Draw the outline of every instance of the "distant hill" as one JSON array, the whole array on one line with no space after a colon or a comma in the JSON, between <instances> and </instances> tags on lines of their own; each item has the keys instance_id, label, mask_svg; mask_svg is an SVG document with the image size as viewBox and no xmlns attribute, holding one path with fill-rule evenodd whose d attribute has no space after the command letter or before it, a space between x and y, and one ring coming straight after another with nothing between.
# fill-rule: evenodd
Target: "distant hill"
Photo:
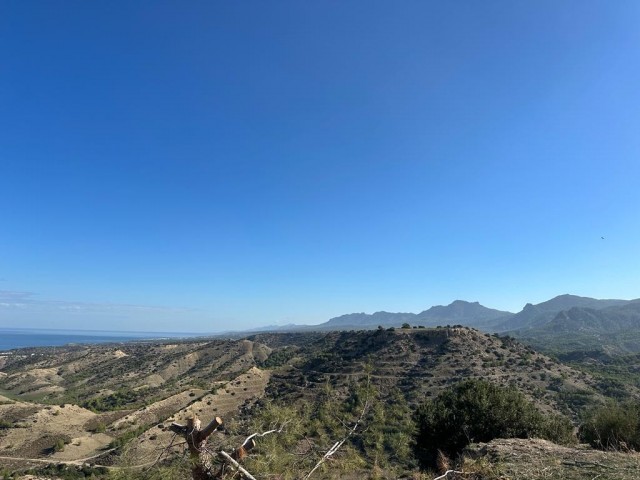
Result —
<instances>
[{"instance_id":1,"label":"distant hill","mask_svg":"<svg viewBox=\"0 0 640 480\"><path fill-rule=\"evenodd\" d=\"M450 325L460 325L492 333L506 334L520 339L542 351L557 353L592 350L596 353L615 354L640 352L640 300L601 299L565 294L537 304L527 303L519 313L513 313L485 307L478 302L457 300L446 306L433 306L419 313L398 312L352 313L339 316L317 325L292 325L255 329L254 333L267 332L319 332L361 330L374 330L378 328L399 327L406 323L414 327L430 327ZM235 336L239 337L248 333L236 332Z\"/></svg>"},{"instance_id":2,"label":"distant hill","mask_svg":"<svg viewBox=\"0 0 640 480\"><path fill-rule=\"evenodd\" d=\"M635 300L599 309L584 307L574 307L559 312L549 321L536 327L517 331L512 334L546 351L553 350L559 352L582 350L602 351L615 354L634 353L640 352L640 300Z\"/></svg>"},{"instance_id":3,"label":"distant hill","mask_svg":"<svg viewBox=\"0 0 640 480\"><path fill-rule=\"evenodd\" d=\"M471 327L486 328L502 322L514 314L510 312L497 310L485 307L477 302L470 302L457 300L446 306L434 306L418 314L410 313L393 313L381 311L372 314L360 313L348 314L333 318L326 322L315 327L321 330L361 329L371 329L379 326L386 327L399 327L404 323L408 323L413 326L432 326L452 324L458 324Z\"/></svg>"},{"instance_id":4,"label":"distant hill","mask_svg":"<svg viewBox=\"0 0 640 480\"><path fill-rule=\"evenodd\" d=\"M326 322L315 326L322 330L339 330L345 327L361 329L374 328L380 325L384 327L399 326L403 323L415 323L417 315L413 313L395 313L380 311L372 314L360 313L355 313L347 314L335 317Z\"/></svg>"},{"instance_id":5,"label":"distant hill","mask_svg":"<svg viewBox=\"0 0 640 480\"><path fill-rule=\"evenodd\" d=\"M410 404L416 404L435 395L446 386L466 378L481 378L504 385L512 385L525 393L543 408L550 408L575 415L586 403L602 401L599 382L588 375L571 369L508 337L500 337L464 327L443 327L364 331L338 331L316 334L308 340L302 334L260 334L250 337L255 344L263 344L273 349L275 357L281 349L292 353L285 362L290 367L273 373L271 391L275 398L310 399L329 383L338 391L357 379L368 376L386 390L399 389ZM284 347L286 338L296 348ZM630 386L628 392L638 392Z\"/></svg>"},{"instance_id":6,"label":"distant hill","mask_svg":"<svg viewBox=\"0 0 640 480\"><path fill-rule=\"evenodd\" d=\"M522 310L496 326L496 331L501 332L507 332L530 329L539 327L553 320L560 312L572 309L577 307L598 310L614 306L620 306L629 302L625 300L609 299L602 300L586 297L565 294L535 305L528 302Z\"/></svg>"},{"instance_id":7,"label":"distant hill","mask_svg":"<svg viewBox=\"0 0 640 480\"><path fill-rule=\"evenodd\" d=\"M636 329L640 327L640 301L635 301L619 306L610 307L599 310L587 308L574 307L568 310L558 313L554 319L542 328L548 332L561 333L591 332L594 333L616 333L630 329Z\"/></svg>"},{"instance_id":8,"label":"distant hill","mask_svg":"<svg viewBox=\"0 0 640 480\"><path fill-rule=\"evenodd\" d=\"M510 312L488 308L482 305L478 302L469 302L457 300L446 306L434 306L427 310L417 315L417 325L430 326L434 326L448 324L460 324L465 326L490 330L497 324L505 321L515 315Z\"/></svg>"}]
</instances>

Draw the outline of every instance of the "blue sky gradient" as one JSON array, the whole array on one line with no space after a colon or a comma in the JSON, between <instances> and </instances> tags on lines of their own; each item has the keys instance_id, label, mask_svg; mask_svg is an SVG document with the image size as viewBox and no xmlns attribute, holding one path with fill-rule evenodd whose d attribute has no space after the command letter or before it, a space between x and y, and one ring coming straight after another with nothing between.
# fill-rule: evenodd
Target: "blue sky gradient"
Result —
<instances>
[{"instance_id":1,"label":"blue sky gradient","mask_svg":"<svg viewBox=\"0 0 640 480\"><path fill-rule=\"evenodd\" d=\"M211 331L279 323L317 323L339 314L357 311L418 311L459 298L513 311L563 293L614 298L640 298L640 3L634 1L446 2L59 2L5 1L0 8L0 326L196 331Z\"/></svg>"}]
</instances>

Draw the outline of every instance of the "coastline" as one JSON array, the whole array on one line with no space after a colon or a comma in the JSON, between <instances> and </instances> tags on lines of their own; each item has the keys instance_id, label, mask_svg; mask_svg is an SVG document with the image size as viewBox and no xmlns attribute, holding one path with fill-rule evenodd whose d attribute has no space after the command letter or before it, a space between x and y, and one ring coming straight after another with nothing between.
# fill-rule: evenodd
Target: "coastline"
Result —
<instances>
[{"instance_id":1,"label":"coastline","mask_svg":"<svg viewBox=\"0 0 640 480\"><path fill-rule=\"evenodd\" d=\"M0 352L8 352L15 349L46 347L60 347L72 345L109 343L119 343L135 341L144 341L168 339L185 339L208 335L200 333L174 332L132 332L99 330L67 330L45 329L11 328L0 328Z\"/></svg>"}]
</instances>

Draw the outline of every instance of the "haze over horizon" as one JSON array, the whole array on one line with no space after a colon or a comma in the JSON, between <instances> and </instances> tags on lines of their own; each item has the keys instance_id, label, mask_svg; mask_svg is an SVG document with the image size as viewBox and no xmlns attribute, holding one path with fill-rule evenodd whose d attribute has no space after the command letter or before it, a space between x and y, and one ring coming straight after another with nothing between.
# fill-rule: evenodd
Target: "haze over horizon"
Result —
<instances>
[{"instance_id":1,"label":"haze over horizon","mask_svg":"<svg viewBox=\"0 0 640 480\"><path fill-rule=\"evenodd\" d=\"M461 299L512 312L566 293L594 298L640 298L640 135L639 2L436 2L260 3L94 3L67 1L55 4L25 1L0 3L0 327L209 332L291 323L314 324L350 312L415 312Z\"/></svg>"}]
</instances>

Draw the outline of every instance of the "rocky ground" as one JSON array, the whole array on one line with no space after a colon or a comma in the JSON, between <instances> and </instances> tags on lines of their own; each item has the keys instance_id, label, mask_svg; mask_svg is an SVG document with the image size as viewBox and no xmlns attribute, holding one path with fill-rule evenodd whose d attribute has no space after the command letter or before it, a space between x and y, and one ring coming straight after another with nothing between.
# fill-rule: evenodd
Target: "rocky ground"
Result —
<instances>
[{"instance_id":1,"label":"rocky ground","mask_svg":"<svg viewBox=\"0 0 640 480\"><path fill-rule=\"evenodd\" d=\"M640 476L640 454L636 452L607 452L592 449L585 445L573 447L560 446L544 440L499 439L486 444L475 444L468 447L461 470L466 473L448 477L451 478L467 478L474 472L483 480L597 480L637 480Z\"/></svg>"}]
</instances>

